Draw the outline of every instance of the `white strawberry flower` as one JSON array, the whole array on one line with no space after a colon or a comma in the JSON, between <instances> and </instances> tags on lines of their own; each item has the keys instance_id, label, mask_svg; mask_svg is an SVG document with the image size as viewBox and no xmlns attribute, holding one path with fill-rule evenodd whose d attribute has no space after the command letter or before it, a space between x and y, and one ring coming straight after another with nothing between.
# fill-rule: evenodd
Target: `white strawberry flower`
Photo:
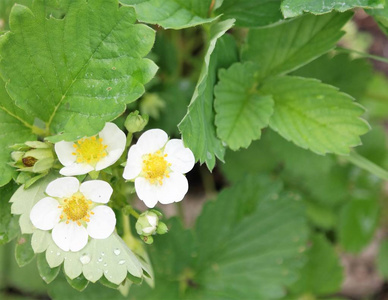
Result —
<instances>
[{"instance_id":1,"label":"white strawberry flower","mask_svg":"<svg viewBox=\"0 0 388 300\"><path fill-rule=\"evenodd\" d=\"M76 177L63 177L55 180L49 183L46 189L46 194L49 196L42 199L34 205L30 213L30 220L35 227L42 230L52 230L52 238L56 245L64 251L71 251L76 252L84 248L87 244L89 236L95 239L104 239L109 237L115 229L116 221L115 215L112 209L104 204L108 203L113 191L112 187L107 182L100 180L93 180L80 183Z\"/></svg>"},{"instance_id":2,"label":"white strawberry flower","mask_svg":"<svg viewBox=\"0 0 388 300\"><path fill-rule=\"evenodd\" d=\"M150 208L154 207L158 201L163 204L167 204L181 201L184 197L188 190L188 182L184 174L190 171L193 167L195 163L195 159L191 150L185 147L182 140L178 139L174 139L168 140L168 136L163 130L157 129L151 129L142 134L136 144L132 146L129 150L127 162L123 175L126 180L135 180L135 187L138 197Z\"/></svg>"},{"instance_id":3,"label":"white strawberry flower","mask_svg":"<svg viewBox=\"0 0 388 300\"><path fill-rule=\"evenodd\" d=\"M70 176L86 174L92 171L100 171L115 163L120 157L125 149L126 141L126 135L113 123L108 122L103 129L98 135L90 137L86 137L74 142L70 142L62 141L55 144L55 151L59 160L64 166L60 171L61 175Z\"/></svg>"}]
</instances>

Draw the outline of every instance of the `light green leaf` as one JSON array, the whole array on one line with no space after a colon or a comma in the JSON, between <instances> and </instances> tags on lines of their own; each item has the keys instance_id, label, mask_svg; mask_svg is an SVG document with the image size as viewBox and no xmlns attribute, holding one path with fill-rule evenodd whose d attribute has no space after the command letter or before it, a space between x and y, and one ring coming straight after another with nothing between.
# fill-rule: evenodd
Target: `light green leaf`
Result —
<instances>
[{"instance_id":1,"label":"light green leaf","mask_svg":"<svg viewBox=\"0 0 388 300\"><path fill-rule=\"evenodd\" d=\"M15 257L17 262L20 267L22 267L26 265L32 261L35 256L35 254L31 246L31 236L29 235L22 235L17 241L17 243L15 249Z\"/></svg>"},{"instance_id":2,"label":"light green leaf","mask_svg":"<svg viewBox=\"0 0 388 300\"><path fill-rule=\"evenodd\" d=\"M201 73L199 79L186 115L178 126L182 134L185 145L191 149L195 156L196 160L199 160L201 164L205 162L210 171L214 168L217 156L221 160L223 160L225 149L221 142L217 137L214 122L213 94L217 71L220 68L224 68L229 66L238 59L235 41L229 36L221 37L234 25L234 20L228 20L213 24L210 30L210 39Z\"/></svg>"},{"instance_id":3,"label":"light green leaf","mask_svg":"<svg viewBox=\"0 0 388 300\"><path fill-rule=\"evenodd\" d=\"M343 12L355 8L384 8L385 0L331 0L327 1L313 0L306 1L300 0L283 0L281 7L282 12L285 18L289 18L298 16L304 13L309 13L321 15L330 12L334 10L336 11Z\"/></svg>"},{"instance_id":4,"label":"light green leaf","mask_svg":"<svg viewBox=\"0 0 388 300\"><path fill-rule=\"evenodd\" d=\"M48 264L44 254L42 254L42 253L37 255L37 265L39 273L43 280L48 284L52 282L58 275L61 267L51 268Z\"/></svg>"},{"instance_id":5,"label":"light green leaf","mask_svg":"<svg viewBox=\"0 0 388 300\"><path fill-rule=\"evenodd\" d=\"M44 231L36 229L32 224L29 218L30 211L35 204L45 196L44 192L48 184L57 176L51 174L26 190L23 185L18 189L11 199L12 205L11 209L13 214L20 215L20 224L22 233L33 233L32 238L28 245L33 246L33 252L38 253L46 252L46 258L48 263L51 268L55 268L64 263L64 272L71 280L83 274L86 279L90 281L95 282L103 276L109 281L116 284L120 284L126 279L128 272L134 277L143 278L143 265L149 275L153 273L149 271L147 263L141 263L139 259L126 245L118 235L114 233L106 239L90 239L86 247L78 252L66 252L57 247L53 240L49 231Z\"/></svg>"},{"instance_id":6,"label":"light green leaf","mask_svg":"<svg viewBox=\"0 0 388 300\"><path fill-rule=\"evenodd\" d=\"M251 29L248 34L246 43L243 47L242 52L242 60L256 62L260 68L263 76L273 75L292 71L311 61L332 49L344 33L340 30L351 17L353 13L332 13L320 16L307 15L269 27L255 29Z\"/></svg>"},{"instance_id":7,"label":"light green leaf","mask_svg":"<svg viewBox=\"0 0 388 300\"><path fill-rule=\"evenodd\" d=\"M70 1L66 15L63 19L46 18L44 0L35 0L32 10L19 4L14 6L11 15L11 32L0 37L0 50L2 54L0 70L7 83L7 90L16 105L21 108L33 119L38 119L44 122L50 134L64 133L59 136L51 137L50 141L58 141L62 139L73 140L80 137L93 135L102 129L106 121L112 120L124 112L127 103L134 101L144 93L144 86L154 75L157 68L153 62L143 58L150 50L154 41L154 31L145 25L135 24L135 11L129 7L119 7L117 0L98 0L87 2L82 0ZM17 119L23 119L21 113L17 112Z\"/></svg>"},{"instance_id":8,"label":"light green leaf","mask_svg":"<svg viewBox=\"0 0 388 300\"><path fill-rule=\"evenodd\" d=\"M256 90L258 83L256 79L257 67L255 64L249 63L242 64L236 63L227 70L220 70L219 75L220 80L215 89L215 100L214 107L216 112L215 123L217 127L217 136L233 150L237 150L240 148L247 148L253 140L259 139L261 135L261 129L268 126L269 120L273 112L274 103L271 95L264 95Z\"/></svg>"},{"instance_id":9,"label":"light green leaf","mask_svg":"<svg viewBox=\"0 0 388 300\"><path fill-rule=\"evenodd\" d=\"M33 186L26 190L23 185L14 193L10 200L12 204L11 209L11 213L15 215L20 215L19 222L22 234L29 234L33 233L35 229L30 220L29 215L32 208L37 202L45 197L44 191L49 183L53 180L58 177L54 174L51 174L34 184Z\"/></svg>"},{"instance_id":10,"label":"light green leaf","mask_svg":"<svg viewBox=\"0 0 388 300\"><path fill-rule=\"evenodd\" d=\"M340 291L343 278L343 270L341 266L339 258L333 247L325 237L325 236L317 234L312 236L311 240L312 246L307 252L308 260L307 264L302 269L299 274L300 276L295 284L291 286L290 291L295 296L305 294L312 294L316 296L324 296L336 293L336 292Z\"/></svg>"},{"instance_id":11,"label":"light green leaf","mask_svg":"<svg viewBox=\"0 0 388 300\"><path fill-rule=\"evenodd\" d=\"M279 193L279 183L273 183L270 179L263 177L249 177L230 189L224 190L219 196L216 202L210 202L205 206L196 226L196 233L199 244L199 250L194 281L198 286L197 292L202 296L197 299L253 299L262 300L277 299L283 296L285 288L297 279L298 270L303 262L303 253L307 235L307 227L302 203L295 198L284 193Z\"/></svg>"},{"instance_id":12,"label":"light green leaf","mask_svg":"<svg viewBox=\"0 0 388 300\"><path fill-rule=\"evenodd\" d=\"M0 189L0 245L6 244L12 240L18 235L19 229L17 217L11 215L11 204L8 202L18 186L12 182L7 185L1 188Z\"/></svg>"},{"instance_id":13,"label":"light green leaf","mask_svg":"<svg viewBox=\"0 0 388 300\"><path fill-rule=\"evenodd\" d=\"M349 154L350 148L361 144L360 135L365 134L369 130L369 126L367 122L360 118L364 111L362 107L354 102L351 97L338 91L335 87L324 84L316 80L297 77L286 76L284 77L276 77L265 82L261 88L262 92L273 96L275 103L275 109L270 121L270 127L276 131L286 139L291 141L300 147L310 150L319 154L334 153L342 155Z\"/></svg>"},{"instance_id":14,"label":"light green leaf","mask_svg":"<svg viewBox=\"0 0 388 300\"><path fill-rule=\"evenodd\" d=\"M167 29L180 29L195 26L213 21L216 18L207 18L208 13L211 5L212 0L193 0L189 1L181 0L119 0L123 4L133 6L136 10L138 20L142 22L153 24L157 24Z\"/></svg>"},{"instance_id":15,"label":"light green leaf","mask_svg":"<svg viewBox=\"0 0 388 300\"><path fill-rule=\"evenodd\" d=\"M280 9L279 10L281 1L279 0L268 1L264 0L224 0L222 4L215 12L217 14L222 14L221 18L224 19L232 18L236 19L236 26L249 27L254 27L267 25L279 21L283 19Z\"/></svg>"},{"instance_id":16,"label":"light green leaf","mask_svg":"<svg viewBox=\"0 0 388 300\"><path fill-rule=\"evenodd\" d=\"M339 241L343 248L347 251L356 253L361 251L369 242L372 238L378 224L380 213L379 214L380 208L376 200L377 199L355 199L344 206L340 214L338 229Z\"/></svg>"}]
</instances>

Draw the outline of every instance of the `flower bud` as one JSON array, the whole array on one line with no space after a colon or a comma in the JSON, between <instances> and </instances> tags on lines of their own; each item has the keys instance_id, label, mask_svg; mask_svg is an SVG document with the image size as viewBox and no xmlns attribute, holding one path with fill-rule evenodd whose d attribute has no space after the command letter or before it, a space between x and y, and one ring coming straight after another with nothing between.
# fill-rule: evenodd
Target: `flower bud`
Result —
<instances>
[{"instance_id":1,"label":"flower bud","mask_svg":"<svg viewBox=\"0 0 388 300\"><path fill-rule=\"evenodd\" d=\"M14 144L11 148L15 150L11 154L13 162L10 164L20 171L25 172L40 173L44 173L48 172L50 168L52 168L55 159L54 158L53 149L50 144L38 141L29 141L22 144Z\"/></svg>"},{"instance_id":2,"label":"flower bud","mask_svg":"<svg viewBox=\"0 0 388 300\"><path fill-rule=\"evenodd\" d=\"M129 133L133 133L142 131L147 124L149 119L148 115L139 115L139 112L137 111L133 111L135 112L130 113L126 119L125 123L124 124Z\"/></svg>"},{"instance_id":3,"label":"flower bud","mask_svg":"<svg viewBox=\"0 0 388 300\"><path fill-rule=\"evenodd\" d=\"M136 223L136 230L139 235L147 237L151 235L156 233L159 221L159 218L158 214L153 211L150 210L145 212L140 215Z\"/></svg>"}]
</instances>

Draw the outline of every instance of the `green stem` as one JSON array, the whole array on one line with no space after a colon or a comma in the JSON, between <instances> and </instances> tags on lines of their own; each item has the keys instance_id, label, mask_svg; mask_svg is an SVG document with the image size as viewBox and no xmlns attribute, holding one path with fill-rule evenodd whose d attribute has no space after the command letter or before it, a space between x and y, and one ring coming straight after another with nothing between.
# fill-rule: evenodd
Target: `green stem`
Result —
<instances>
[{"instance_id":1,"label":"green stem","mask_svg":"<svg viewBox=\"0 0 388 300\"><path fill-rule=\"evenodd\" d=\"M355 50L345 48L341 47L337 47L335 50L339 52L347 53L352 54L352 53L357 54L363 57L373 59L381 62L388 63L388 59L383 57L378 56L366 53Z\"/></svg>"},{"instance_id":2,"label":"green stem","mask_svg":"<svg viewBox=\"0 0 388 300\"><path fill-rule=\"evenodd\" d=\"M211 173L207 172L209 171L203 167L200 167L200 172L202 181L207 199L211 198L215 196L217 192L216 193L216 188L215 184L214 179Z\"/></svg>"}]
</instances>

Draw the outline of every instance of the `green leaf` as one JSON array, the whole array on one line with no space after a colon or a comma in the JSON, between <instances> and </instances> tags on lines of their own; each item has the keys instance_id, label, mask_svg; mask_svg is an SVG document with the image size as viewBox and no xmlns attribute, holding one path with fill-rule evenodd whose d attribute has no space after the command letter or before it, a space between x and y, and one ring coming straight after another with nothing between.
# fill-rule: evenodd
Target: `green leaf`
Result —
<instances>
[{"instance_id":1,"label":"green leaf","mask_svg":"<svg viewBox=\"0 0 388 300\"><path fill-rule=\"evenodd\" d=\"M1 188L0 189L0 196L1 194L0 201L0 245L6 244L12 240L18 235L19 229L17 217L11 215L11 204L8 202L18 186L12 182L7 185Z\"/></svg>"},{"instance_id":2,"label":"green leaf","mask_svg":"<svg viewBox=\"0 0 388 300\"><path fill-rule=\"evenodd\" d=\"M284 288L296 280L298 271L303 262L303 253L307 235L307 229L303 205L296 197L279 192L279 183L273 183L266 177L248 177L240 183L229 189L224 190L219 196L216 202L211 202L207 204L197 222L196 233L199 242L198 259L194 281L199 286L198 293L202 296L198 299L277 299L284 295Z\"/></svg>"},{"instance_id":3,"label":"green leaf","mask_svg":"<svg viewBox=\"0 0 388 300\"><path fill-rule=\"evenodd\" d=\"M199 79L186 115L178 126L182 134L185 145L191 149L195 156L196 160L199 160L201 164L205 162L210 171L214 168L217 156L221 160L223 160L225 149L221 142L217 137L214 122L213 94L217 71L218 69L227 67L238 59L237 51L235 41L229 36L221 37L234 25L234 20L228 20L213 24L210 30L210 39L201 73Z\"/></svg>"},{"instance_id":4,"label":"green leaf","mask_svg":"<svg viewBox=\"0 0 388 300\"><path fill-rule=\"evenodd\" d=\"M311 240L312 244L311 248L307 251L308 261L306 265L302 269L299 274L300 276L295 284L291 286L290 291L294 296L310 293L316 296L323 296L336 293L340 291L343 278L343 272L339 258L334 249L327 239L323 235L317 234L312 236Z\"/></svg>"},{"instance_id":5,"label":"green leaf","mask_svg":"<svg viewBox=\"0 0 388 300\"><path fill-rule=\"evenodd\" d=\"M79 276L73 279L71 279L68 277L66 277L67 282L69 283L71 287L72 287L78 291L81 292L86 289L87 285L88 287L89 281L82 275Z\"/></svg>"},{"instance_id":6,"label":"green leaf","mask_svg":"<svg viewBox=\"0 0 388 300\"><path fill-rule=\"evenodd\" d=\"M380 213L379 214L380 208L376 199L354 199L354 200L346 204L341 211L338 227L339 242L346 251L355 253L359 252L369 243L372 238L378 224Z\"/></svg>"},{"instance_id":7,"label":"green leaf","mask_svg":"<svg viewBox=\"0 0 388 300\"><path fill-rule=\"evenodd\" d=\"M320 16L307 15L271 26L263 28L251 29L248 34L246 42L243 46L242 51L242 60L256 62L259 66L263 76L273 75L292 71L311 61L332 49L344 33L340 30L351 17L353 13L332 13Z\"/></svg>"},{"instance_id":8,"label":"green leaf","mask_svg":"<svg viewBox=\"0 0 388 300\"><path fill-rule=\"evenodd\" d=\"M339 54L334 56L327 54L315 60L292 73L292 75L318 79L324 83L338 87L341 91L346 93L358 100L364 96L368 84L373 76L373 70L371 65L367 60L362 58L352 59L350 55L346 54Z\"/></svg>"},{"instance_id":9,"label":"green leaf","mask_svg":"<svg viewBox=\"0 0 388 300\"><path fill-rule=\"evenodd\" d=\"M297 77L286 76L284 77L276 77L265 82L261 88L262 92L273 96L275 103L274 113L270 121L270 127L276 131L286 139L291 141L300 147L310 150L319 154L332 153L344 155L349 154L350 148L361 144L360 135L364 134L369 130L369 126L367 122L360 118L364 111L361 106L353 102L352 98L344 93L340 93L335 87L324 84L316 80Z\"/></svg>"},{"instance_id":10,"label":"green leaf","mask_svg":"<svg viewBox=\"0 0 388 300\"><path fill-rule=\"evenodd\" d=\"M384 276L385 279L388 278L388 241L386 240L384 240L380 245L379 251L377 259L377 267L379 271L380 274Z\"/></svg>"},{"instance_id":11,"label":"green leaf","mask_svg":"<svg viewBox=\"0 0 388 300\"><path fill-rule=\"evenodd\" d=\"M49 138L54 142L64 139L71 140L92 135L101 130L106 122L112 120L124 112L127 103L134 101L144 93L144 86L154 75L157 68L153 62L143 58L150 50L154 41L154 31L145 25L135 24L135 11L129 7L119 7L117 0L99 0L88 2L82 0L70 1L65 19L45 18L45 1L35 0L32 10L19 4L14 6L11 15L11 32L0 37L0 49L2 56L0 71L7 84L6 88L14 102L13 107L17 106L24 110L32 119L38 119L44 122L47 133L61 135ZM24 118L18 111L16 115L19 120Z\"/></svg>"},{"instance_id":12,"label":"green leaf","mask_svg":"<svg viewBox=\"0 0 388 300\"><path fill-rule=\"evenodd\" d=\"M31 246L31 236L29 235L22 235L18 240L15 249L15 257L17 262L20 267L22 267L28 264L32 261L35 256L35 254Z\"/></svg>"},{"instance_id":13,"label":"green leaf","mask_svg":"<svg viewBox=\"0 0 388 300\"><path fill-rule=\"evenodd\" d=\"M216 18L207 18L212 0L193 0L189 1L181 0L119 0L123 4L133 6L136 10L138 20L142 22L153 24L157 24L167 29L180 29L195 26L213 21Z\"/></svg>"},{"instance_id":14,"label":"green leaf","mask_svg":"<svg viewBox=\"0 0 388 300\"><path fill-rule=\"evenodd\" d=\"M256 90L257 83L256 79L257 65L250 63L241 64L237 62L227 70L220 70L219 75L220 80L215 89L215 100L214 107L216 112L215 123L217 127L217 136L233 150L237 150L240 148L247 148L253 140L259 139L261 135L261 129L268 126L269 120L273 112L274 102L271 95L264 95Z\"/></svg>"},{"instance_id":15,"label":"green leaf","mask_svg":"<svg viewBox=\"0 0 388 300\"><path fill-rule=\"evenodd\" d=\"M14 105L5 88L5 83L0 79L0 154L0 187L8 183L16 172L16 168L12 167L8 164L11 160L11 155L12 149L9 147L17 143L22 143L29 140L35 140L36 136L32 132L33 119L25 114L26 113Z\"/></svg>"},{"instance_id":16,"label":"green leaf","mask_svg":"<svg viewBox=\"0 0 388 300\"><path fill-rule=\"evenodd\" d=\"M58 275L60 271L60 267L52 268L49 266L45 257L45 254L41 253L37 255L37 265L39 273L43 280L48 284L52 282Z\"/></svg>"},{"instance_id":17,"label":"green leaf","mask_svg":"<svg viewBox=\"0 0 388 300\"><path fill-rule=\"evenodd\" d=\"M384 7L385 1L381 0L330 0L325 2L317 0L306 1L300 0L283 0L281 7L282 12L285 18L289 18L294 17L301 15L305 13L309 13L321 15L322 14L328 13L334 10L336 11L343 12L355 8L380 8L380 9Z\"/></svg>"},{"instance_id":18,"label":"green leaf","mask_svg":"<svg viewBox=\"0 0 388 300\"><path fill-rule=\"evenodd\" d=\"M215 12L215 14L222 14L221 18L224 19L232 18L236 19L236 26L249 27L265 26L283 19L280 9L279 10L281 1L277 0L271 1L259 0L224 0L222 4Z\"/></svg>"}]
</instances>

